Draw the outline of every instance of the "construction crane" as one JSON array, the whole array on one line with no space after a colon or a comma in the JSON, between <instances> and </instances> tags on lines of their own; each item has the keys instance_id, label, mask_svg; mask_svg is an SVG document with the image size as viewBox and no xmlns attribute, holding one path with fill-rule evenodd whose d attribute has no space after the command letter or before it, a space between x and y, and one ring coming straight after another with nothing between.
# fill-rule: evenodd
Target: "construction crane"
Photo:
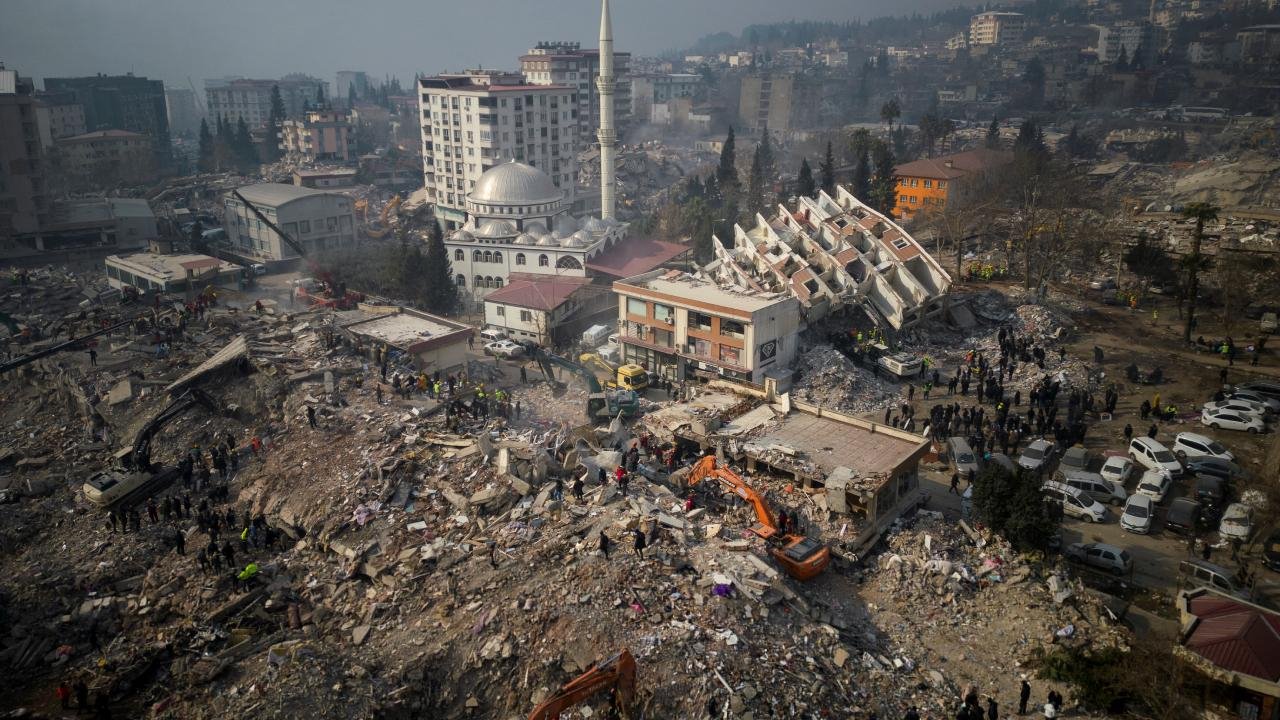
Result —
<instances>
[{"instance_id":1,"label":"construction crane","mask_svg":"<svg viewBox=\"0 0 1280 720\"><path fill-rule=\"evenodd\" d=\"M81 488L87 500L99 506L112 509L131 507L169 486L182 472L175 466L157 466L151 462L150 456L153 437L167 424L196 406L203 406L214 412L218 411L218 403L208 394L197 388L190 388L172 402L140 429L131 446L117 453L115 457L120 466L96 473Z\"/></svg>"},{"instance_id":2,"label":"construction crane","mask_svg":"<svg viewBox=\"0 0 1280 720\"><path fill-rule=\"evenodd\" d=\"M554 367L559 366L582 378L588 386L588 395L587 414L589 419L594 420L604 417L614 417L620 413L625 417L632 417L639 414L639 397L634 391L625 389L609 390L604 389L595 375L590 369L566 359L546 352L540 349L535 349L533 355L549 384L556 388L562 389L564 384L555 379Z\"/></svg>"},{"instance_id":3,"label":"construction crane","mask_svg":"<svg viewBox=\"0 0 1280 720\"><path fill-rule=\"evenodd\" d=\"M594 695L607 689L611 691L614 708L624 717L628 716L635 693L636 662L633 656L627 648L614 655L600 661L583 674L560 687L552 697L538 705L528 716L528 720L556 720L566 710L583 702Z\"/></svg>"},{"instance_id":4,"label":"construction crane","mask_svg":"<svg viewBox=\"0 0 1280 720\"><path fill-rule=\"evenodd\" d=\"M803 581L817 577L830 563L830 549L816 539L793 533L784 533L778 527L763 498L738 475L728 468L718 467L714 456L708 455L697 462L687 477L687 484L692 487L709 478L717 480L752 506L758 521L748 529L766 542L768 553L793 578Z\"/></svg>"},{"instance_id":5,"label":"construction crane","mask_svg":"<svg viewBox=\"0 0 1280 720\"><path fill-rule=\"evenodd\" d=\"M305 258L308 254L304 245L296 241L286 233L263 213L251 202L240 193L238 189L233 188L230 192L243 204L265 225L280 236L284 242L300 256Z\"/></svg>"}]
</instances>

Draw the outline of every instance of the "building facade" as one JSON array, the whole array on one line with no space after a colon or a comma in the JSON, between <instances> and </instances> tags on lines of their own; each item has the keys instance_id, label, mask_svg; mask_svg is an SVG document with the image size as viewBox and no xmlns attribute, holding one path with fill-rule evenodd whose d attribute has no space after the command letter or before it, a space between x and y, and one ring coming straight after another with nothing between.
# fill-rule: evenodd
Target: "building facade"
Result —
<instances>
[{"instance_id":1,"label":"building facade","mask_svg":"<svg viewBox=\"0 0 1280 720\"><path fill-rule=\"evenodd\" d=\"M1099 27L1097 54L1099 62L1111 65L1118 60L1122 52L1131 63L1139 53L1143 56L1141 60L1149 65L1154 59L1158 50L1154 38L1153 26L1144 22L1124 22L1109 26Z\"/></svg>"},{"instance_id":2,"label":"building facade","mask_svg":"<svg viewBox=\"0 0 1280 720\"><path fill-rule=\"evenodd\" d=\"M751 129L758 130L767 126L770 130L785 131L813 125L817 118L817 85L793 74L752 74L742 78L739 106L739 114L742 124Z\"/></svg>"},{"instance_id":3,"label":"building facade","mask_svg":"<svg viewBox=\"0 0 1280 720\"><path fill-rule=\"evenodd\" d=\"M511 278L508 284L487 294L484 299L485 325L502 329L512 338L519 340L531 340L545 347L551 346L557 339L557 330L567 321L575 317L583 306L583 296L590 287L590 279L585 277L527 277L517 276Z\"/></svg>"},{"instance_id":4,"label":"building facade","mask_svg":"<svg viewBox=\"0 0 1280 720\"><path fill-rule=\"evenodd\" d=\"M356 98L364 98L368 96L371 88L367 74L362 71L353 71L345 70L337 72L334 89L336 101L345 104L350 96L353 89Z\"/></svg>"},{"instance_id":5,"label":"building facade","mask_svg":"<svg viewBox=\"0 0 1280 720\"><path fill-rule=\"evenodd\" d=\"M949 199L953 197L958 184L967 176L975 176L992 171L1011 162L1012 152L981 148L951 155L923 159L900 165L895 168L897 195L893 216L906 220L921 212L940 211L945 208Z\"/></svg>"},{"instance_id":6,"label":"building facade","mask_svg":"<svg viewBox=\"0 0 1280 720\"><path fill-rule=\"evenodd\" d=\"M45 176L44 150L41 142L33 84L29 78L20 78L15 71L0 67L0 238L6 239L19 234L34 233L48 218L50 201Z\"/></svg>"},{"instance_id":7,"label":"building facade","mask_svg":"<svg viewBox=\"0 0 1280 720\"><path fill-rule=\"evenodd\" d=\"M242 118L250 129L264 127L270 121L272 87L279 87L287 118L301 118L308 109L319 105L321 100L327 97L327 82L303 75L290 75L278 80L237 79L217 81L206 81L205 92L209 118L225 117L233 126Z\"/></svg>"},{"instance_id":8,"label":"building facade","mask_svg":"<svg viewBox=\"0 0 1280 720\"><path fill-rule=\"evenodd\" d=\"M574 202L577 170L579 100L576 88L565 85L536 85L527 83L519 74L475 71L462 74L419 78L420 114L424 182L428 201L436 204L436 217L453 229L466 222L467 198L482 175L499 164L514 161L539 168L562 194L567 207Z\"/></svg>"},{"instance_id":9,"label":"building facade","mask_svg":"<svg viewBox=\"0 0 1280 720\"><path fill-rule=\"evenodd\" d=\"M653 106L665 104L675 98L692 98L702 86L702 76L693 74L680 73L678 74L653 74L633 76L631 80L631 115L638 122L654 122L651 114Z\"/></svg>"},{"instance_id":10,"label":"building facade","mask_svg":"<svg viewBox=\"0 0 1280 720\"><path fill-rule=\"evenodd\" d=\"M71 188L78 190L113 187L117 185L133 185L152 182L158 177L152 138L142 134L120 130L104 130L60 139L55 142L55 157L59 168Z\"/></svg>"},{"instance_id":11,"label":"building facade","mask_svg":"<svg viewBox=\"0 0 1280 720\"><path fill-rule=\"evenodd\" d=\"M170 158L170 131L164 86L162 82L128 74L121 76L102 75L73 78L46 78L44 82L46 91L54 93L70 93L83 108L86 132L109 130L124 130L150 136L158 165L167 165Z\"/></svg>"},{"instance_id":12,"label":"building facade","mask_svg":"<svg viewBox=\"0 0 1280 720\"><path fill-rule=\"evenodd\" d=\"M173 134L178 135L197 136L202 116L197 107L195 92L189 88L171 88L165 88L166 104L170 129Z\"/></svg>"},{"instance_id":13,"label":"building facade","mask_svg":"<svg viewBox=\"0 0 1280 720\"><path fill-rule=\"evenodd\" d=\"M696 377L730 379L762 384L769 373L785 374L797 353L800 316L797 300L782 294L739 291L678 271L661 269L613 283L618 302L619 341L623 361L639 364L663 376L679 380Z\"/></svg>"},{"instance_id":14,"label":"building facade","mask_svg":"<svg viewBox=\"0 0 1280 720\"><path fill-rule=\"evenodd\" d=\"M279 143L279 147L290 160L308 163L314 163L319 161L345 163L353 163L357 160L355 137L349 115L346 111L329 109L307 111L303 119L287 120L282 123Z\"/></svg>"},{"instance_id":15,"label":"building facade","mask_svg":"<svg viewBox=\"0 0 1280 720\"><path fill-rule=\"evenodd\" d=\"M279 183L265 183L239 188L240 193L296 242L301 243L309 253L354 246L356 239L352 199L345 195ZM234 195L228 194L224 201L225 213L224 226L233 250L242 256L269 261L277 261L298 258L298 254L280 235L265 224Z\"/></svg>"},{"instance_id":16,"label":"building facade","mask_svg":"<svg viewBox=\"0 0 1280 720\"><path fill-rule=\"evenodd\" d=\"M230 287L238 285L243 276L243 267L227 261L201 254L172 254L139 253L128 255L109 255L105 261L105 270L110 286L119 289L129 286L144 291L184 294L196 293L211 285Z\"/></svg>"},{"instance_id":17,"label":"building facade","mask_svg":"<svg viewBox=\"0 0 1280 720\"><path fill-rule=\"evenodd\" d=\"M540 42L520 59L522 73L532 85L563 85L575 88L577 95L579 137L593 138L600 122L597 80L600 72L599 49L581 49L579 43L557 41ZM614 51L613 55L615 84L615 119L618 127L624 128L629 124L631 108L630 53Z\"/></svg>"},{"instance_id":18,"label":"building facade","mask_svg":"<svg viewBox=\"0 0 1280 720\"><path fill-rule=\"evenodd\" d=\"M39 93L36 97L36 110L38 126L42 145L46 149L52 147L55 140L84 134L86 132L84 110L71 93Z\"/></svg>"},{"instance_id":19,"label":"building facade","mask_svg":"<svg viewBox=\"0 0 1280 720\"><path fill-rule=\"evenodd\" d=\"M1026 28L1026 20L1023 13L990 11L973 16L970 21L969 44L973 46L1002 46L1016 44L1021 41Z\"/></svg>"}]
</instances>

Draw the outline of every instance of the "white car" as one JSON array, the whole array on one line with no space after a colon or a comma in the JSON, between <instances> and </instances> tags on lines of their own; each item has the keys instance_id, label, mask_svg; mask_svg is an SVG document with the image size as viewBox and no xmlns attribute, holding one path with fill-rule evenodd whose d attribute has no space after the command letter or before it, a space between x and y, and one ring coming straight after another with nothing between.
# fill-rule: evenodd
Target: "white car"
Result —
<instances>
[{"instance_id":1,"label":"white car","mask_svg":"<svg viewBox=\"0 0 1280 720\"><path fill-rule=\"evenodd\" d=\"M1214 402L1207 402L1202 406L1202 410L1218 410L1231 412L1244 415L1255 415L1265 421L1269 412L1268 408L1263 404L1245 400L1232 399Z\"/></svg>"},{"instance_id":2,"label":"white car","mask_svg":"<svg viewBox=\"0 0 1280 720\"><path fill-rule=\"evenodd\" d=\"M1157 503L1162 503L1172 486L1172 478L1167 472L1156 470L1149 470L1144 472L1136 488L1136 493L1147 496Z\"/></svg>"},{"instance_id":3,"label":"white car","mask_svg":"<svg viewBox=\"0 0 1280 720\"><path fill-rule=\"evenodd\" d=\"M484 346L484 354L502 358L512 358L517 357L523 354L524 348L517 343L510 340L500 340L489 343Z\"/></svg>"},{"instance_id":4,"label":"white car","mask_svg":"<svg viewBox=\"0 0 1280 720\"><path fill-rule=\"evenodd\" d=\"M1209 437L1194 432L1181 432L1176 435L1172 449L1180 458L1189 459L1204 457L1212 457L1229 461L1234 460L1234 455L1221 444Z\"/></svg>"},{"instance_id":5,"label":"white car","mask_svg":"<svg viewBox=\"0 0 1280 720\"><path fill-rule=\"evenodd\" d=\"M1140 534L1146 534L1150 532L1154 510L1152 498L1144 494L1139 493L1129 497L1119 520L1121 526L1124 530Z\"/></svg>"},{"instance_id":6,"label":"white car","mask_svg":"<svg viewBox=\"0 0 1280 720\"><path fill-rule=\"evenodd\" d=\"M1107 458L1098 473L1104 478L1123 488L1135 471L1137 465L1130 459L1123 456L1112 456Z\"/></svg>"},{"instance_id":7,"label":"white car","mask_svg":"<svg viewBox=\"0 0 1280 720\"><path fill-rule=\"evenodd\" d=\"M1163 470L1168 472L1171 477L1180 477L1183 473L1183 467L1174 454L1162 444L1151 438L1143 436L1132 438L1129 449L1129 455L1135 462L1149 470Z\"/></svg>"},{"instance_id":8,"label":"white car","mask_svg":"<svg viewBox=\"0 0 1280 720\"><path fill-rule=\"evenodd\" d=\"M1252 530L1252 516L1253 510L1250 506L1243 503L1231 503L1223 514L1219 528L1219 534L1222 538L1230 540L1235 539L1243 542L1248 540Z\"/></svg>"},{"instance_id":9,"label":"white car","mask_svg":"<svg viewBox=\"0 0 1280 720\"><path fill-rule=\"evenodd\" d=\"M1202 424L1217 430L1222 429L1244 431L1251 433L1265 432L1265 423L1259 416L1241 414L1225 410L1214 410L1206 409L1202 411L1201 420Z\"/></svg>"},{"instance_id":10,"label":"white car","mask_svg":"<svg viewBox=\"0 0 1280 720\"><path fill-rule=\"evenodd\" d=\"M1273 413L1280 413L1280 400L1266 396L1252 390L1237 388L1224 396L1229 400L1239 400L1258 403L1265 406Z\"/></svg>"}]
</instances>

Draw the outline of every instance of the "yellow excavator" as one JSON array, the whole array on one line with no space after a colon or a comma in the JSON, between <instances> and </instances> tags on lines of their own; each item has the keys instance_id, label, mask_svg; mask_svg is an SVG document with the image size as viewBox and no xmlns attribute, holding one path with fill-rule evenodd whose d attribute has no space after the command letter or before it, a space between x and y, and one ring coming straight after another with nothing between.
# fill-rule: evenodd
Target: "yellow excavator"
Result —
<instances>
[{"instance_id":1,"label":"yellow excavator","mask_svg":"<svg viewBox=\"0 0 1280 720\"><path fill-rule=\"evenodd\" d=\"M364 228L365 235L373 239L381 239L386 237L391 231L389 219L396 212L403 201L400 195L396 194L383 208L376 226L368 225ZM367 213L368 203L364 199L356 202L356 209Z\"/></svg>"},{"instance_id":2,"label":"yellow excavator","mask_svg":"<svg viewBox=\"0 0 1280 720\"><path fill-rule=\"evenodd\" d=\"M648 373L643 367L637 364L630 363L619 366L615 366L607 362L596 353L589 352L579 355L579 363L594 371L603 381L606 387L613 389L625 389L637 392L643 392L649 385Z\"/></svg>"}]
</instances>

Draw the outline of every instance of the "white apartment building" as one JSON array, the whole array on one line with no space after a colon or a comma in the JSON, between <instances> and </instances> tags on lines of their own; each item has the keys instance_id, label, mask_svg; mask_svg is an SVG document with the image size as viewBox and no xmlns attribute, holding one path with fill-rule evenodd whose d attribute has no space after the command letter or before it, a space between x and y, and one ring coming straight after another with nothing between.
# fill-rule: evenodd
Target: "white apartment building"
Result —
<instances>
[{"instance_id":1,"label":"white apartment building","mask_svg":"<svg viewBox=\"0 0 1280 720\"><path fill-rule=\"evenodd\" d=\"M1113 65L1119 58L1122 48L1127 59L1131 62L1140 49L1144 56L1144 62L1150 63L1154 57L1157 49L1154 40L1153 26L1144 22L1124 22L1109 26L1098 27L1099 32L1097 54L1099 62Z\"/></svg>"},{"instance_id":2,"label":"white apartment building","mask_svg":"<svg viewBox=\"0 0 1280 720\"><path fill-rule=\"evenodd\" d=\"M467 197L483 174L496 166L513 160L542 170L561 193L566 207L572 206L575 196L579 144L578 91L569 85L536 85L527 83L521 75L511 73L472 71L462 74L419 78L419 92L424 181L428 201L436 204L436 217L453 230L466 223Z\"/></svg>"},{"instance_id":3,"label":"white apartment building","mask_svg":"<svg viewBox=\"0 0 1280 720\"><path fill-rule=\"evenodd\" d=\"M643 122L651 121L652 106L665 104L671 99L695 96L702 84L702 76L694 74L675 73L671 74L654 74L634 76L631 81L631 115Z\"/></svg>"},{"instance_id":4,"label":"white apartment building","mask_svg":"<svg viewBox=\"0 0 1280 720\"><path fill-rule=\"evenodd\" d=\"M600 100L596 82L599 74L599 49L582 49L579 43L559 41L539 42L520 59L522 73L529 83L539 85L566 85L576 89L579 131L585 145L594 142L596 130L599 126L599 110ZM632 106L629 70L631 53L614 51L615 92L614 97L615 127L624 128L629 124Z\"/></svg>"},{"instance_id":5,"label":"white apartment building","mask_svg":"<svg viewBox=\"0 0 1280 720\"><path fill-rule=\"evenodd\" d=\"M289 75L279 80L236 79L221 81L206 81L205 88L209 120L211 125L220 116L225 117L234 126L242 117L250 129L265 127L270 118L272 87L278 85L287 117L294 118L301 117L308 106L315 107L322 92L327 100L327 82L304 76Z\"/></svg>"},{"instance_id":6,"label":"white apartment building","mask_svg":"<svg viewBox=\"0 0 1280 720\"><path fill-rule=\"evenodd\" d=\"M1016 43L1021 40L1026 27L1026 20L1023 13L991 11L976 15L971 18L969 37L969 44L977 46L981 45L994 46L1006 45Z\"/></svg>"},{"instance_id":7,"label":"white apartment building","mask_svg":"<svg viewBox=\"0 0 1280 720\"><path fill-rule=\"evenodd\" d=\"M311 252L354 246L356 241L352 200L347 195L278 183L263 183L240 188L239 192L278 227ZM225 211L224 226L233 251L244 257L272 261L296 258L297 254L281 236L260 220L255 213L229 192L225 197Z\"/></svg>"}]
</instances>

